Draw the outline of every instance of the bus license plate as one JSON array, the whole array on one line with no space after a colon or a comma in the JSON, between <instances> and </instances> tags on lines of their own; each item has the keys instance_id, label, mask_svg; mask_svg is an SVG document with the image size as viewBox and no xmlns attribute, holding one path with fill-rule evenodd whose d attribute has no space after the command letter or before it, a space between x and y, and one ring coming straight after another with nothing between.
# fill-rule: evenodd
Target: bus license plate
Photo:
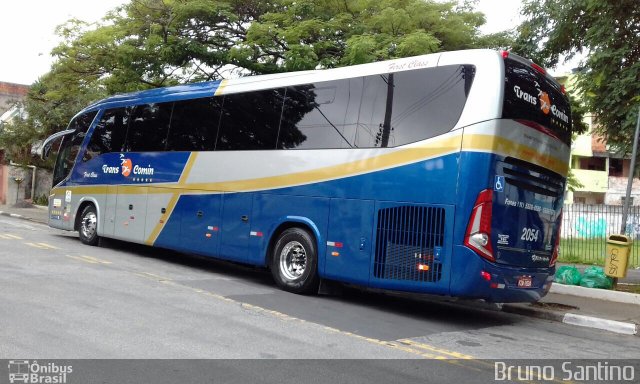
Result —
<instances>
[{"instance_id":1,"label":"bus license plate","mask_svg":"<svg viewBox=\"0 0 640 384\"><path fill-rule=\"evenodd\" d=\"M529 276L523 276L517 279L517 286L520 288L530 288L532 285L532 278Z\"/></svg>"}]
</instances>

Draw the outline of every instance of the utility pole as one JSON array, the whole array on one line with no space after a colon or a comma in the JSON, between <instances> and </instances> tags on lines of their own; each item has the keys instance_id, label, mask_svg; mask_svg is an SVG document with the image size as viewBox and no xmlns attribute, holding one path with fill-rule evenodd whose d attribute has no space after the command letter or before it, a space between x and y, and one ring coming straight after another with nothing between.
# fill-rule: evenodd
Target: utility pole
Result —
<instances>
[{"instance_id":1,"label":"utility pole","mask_svg":"<svg viewBox=\"0 0 640 384\"><path fill-rule=\"evenodd\" d=\"M632 151L628 181L623 209L622 222L621 227L620 234L625 235L626 231L626 225L629 207L631 191L635 170L636 157L637 155L638 139L640 128L640 107L639 110L635 132Z\"/></svg>"},{"instance_id":2,"label":"utility pole","mask_svg":"<svg viewBox=\"0 0 640 384\"><path fill-rule=\"evenodd\" d=\"M640 129L640 108L639 106L637 120L634 137L631 160L630 163L630 168L625 198L623 207L622 220L620 231L621 236L626 234L626 226L628 214L630 203L630 198L632 186L635 170L635 166L637 155L638 140ZM613 277L613 289L616 290L618 282L618 277Z\"/></svg>"}]
</instances>

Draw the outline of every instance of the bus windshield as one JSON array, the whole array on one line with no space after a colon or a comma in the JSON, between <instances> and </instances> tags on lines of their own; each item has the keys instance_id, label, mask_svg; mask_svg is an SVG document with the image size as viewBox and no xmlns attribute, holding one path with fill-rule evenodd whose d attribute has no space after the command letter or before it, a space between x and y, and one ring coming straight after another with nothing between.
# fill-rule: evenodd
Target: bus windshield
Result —
<instances>
[{"instance_id":1,"label":"bus windshield","mask_svg":"<svg viewBox=\"0 0 640 384\"><path fill-rule=\"evenodd\" d=\"M63 137L58 153L57 160L54 168L53 177L53 185L56 185L66 178L72 168L87 131L97 113L98 112L90 112L81 115L72 120L69 126L69 130L74 130L73 132Z\"/></svg>"}]
</instances>

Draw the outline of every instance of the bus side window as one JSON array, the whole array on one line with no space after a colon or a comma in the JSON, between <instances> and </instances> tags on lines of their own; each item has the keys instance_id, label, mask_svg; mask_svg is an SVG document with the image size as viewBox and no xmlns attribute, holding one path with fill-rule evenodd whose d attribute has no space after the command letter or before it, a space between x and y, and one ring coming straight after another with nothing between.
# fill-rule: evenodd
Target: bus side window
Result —
<instances>
[{"instance_id":1,"label":"bus side window","mask_svg":"<svg viewBox=\"0 0 640 384\"><path fill-rule=\"evenodd\" d=\"M384 143L383 136L388 136L387 146L393 147L431 138L450 131L456 124L465 105L468 91L474 72L466 66L452 65L381 75L368 76L364 78L364 88L362 104L360 111L356 146L361 147L381 147ZM387 95L392 95L392 103L387 104Z\"/></svg>"},{"instance_id":2,"label":"bus side window","mask_svg":"<svg viewBox=\"0 0 640 384\"><path fill-rule=\"evenodd\" d=\"M214 150L216 137L219 123L222 97L210 97L198 99L179 101L175 102L171 119L167 141L167 150L172 151L210 151Z\"/></svg>"},{"instance_id":3,"label":"bus side window","mask_svg":"<svg viewBox=\"0 0 640 384\"><path fill-rule=\"evenodd\" d=\"M172 102L164 103L151 103L136 106L133 111L129 123L125 145L125 151L132 152L147 152L164 151L166 148L166 143L170 119L173 106Z\"/></svg>"},{"instance_id":4,"label":"bus side window","mask_svg":"<svg viewBox=\"0 0 640 384\"><path fill-rule=\"evenodd\" d=\"M276 148L276 142L282 109L284 88L226 95L224 98L220 126L215 150L271 150Z\"/></svg>"},{"instance_id":5,"label":"bus side window","mask_svg":"<svg viewBox=\"0 0 640 384\"><path fill-rule=\"evenodd\" d=\"M286 100L282 118L278 145L278 149L309 149L332 148L352 148L355 137L359 107L362 94L362 80L357 78L332 81L289 87L287 89Z\"/></svg>"},{"instance_id":6,"label":"bus side window","mask_svg":"<svg viewBox=\"0 0 640 384\"><path fill-rule=\"evenodd\" d=\"M85 161L105 153L114 152L121 152L124 144L129 118L132 108L118 108L105 111L94 129L87 148L87 152L84 157Z\"/></svg>"}]
</instances>

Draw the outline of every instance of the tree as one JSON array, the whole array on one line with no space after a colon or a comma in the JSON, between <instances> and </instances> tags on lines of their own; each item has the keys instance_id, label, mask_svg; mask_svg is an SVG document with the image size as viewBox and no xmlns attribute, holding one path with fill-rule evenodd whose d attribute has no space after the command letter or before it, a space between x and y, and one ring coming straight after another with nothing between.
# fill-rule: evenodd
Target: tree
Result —
<instances>
[{"instance_id":1,"label":"tree","mask_svg":"<svg viewBox=\"0 0 640 384\"><path fill-rule=\"evenodd\" d=\"M508 33L481 36L479 28L485 21L484 15L473 10L474 1L467 1L461 5L454 1L442 3L430 0L182 0L133 0L107 14L103 21L94 25L73 19L58 28L57 33L64 39L52 52L56 60L50 71L35 83L25 105L30 118L22 123L34 126L33 136L40 138L64 128L72 116L92 101L111 94L191 82L215 80L230 76L228 72L244 75L334 67L441 51L471 48L507 48L512 40Z\"/></svg>"},{"instance_id":2,"label":"tree","mask_svg":"<svg viewBox=\"0 0 640 384\"><path fill-rule=\"evenodd\" d=\"M519 34L514 45L517 50L546 66L555 66L559 61L562 54L568 59L579 53L588 54L577 74L578 78L577 85L587 110L594 112L598 119L597 133L601 135L612 145L624 152L628 151L631 145L640 102L640 8L636 0L525 0L522 13L527 18L519 28Z\"/></svg>"}]
</instances>

